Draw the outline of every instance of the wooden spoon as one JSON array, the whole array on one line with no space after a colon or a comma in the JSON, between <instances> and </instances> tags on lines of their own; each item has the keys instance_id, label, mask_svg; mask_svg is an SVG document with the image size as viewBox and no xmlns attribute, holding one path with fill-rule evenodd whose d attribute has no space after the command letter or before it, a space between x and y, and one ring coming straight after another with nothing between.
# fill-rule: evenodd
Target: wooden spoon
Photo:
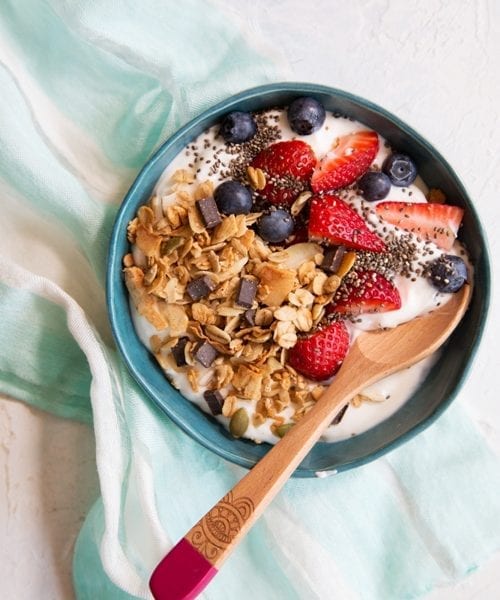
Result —
<instances>
[{"instance_id":1,"label":"wooden spoon","mask_svg":"<svg viewBox=\"0 0 500 600\"><path fill-rule=\"evenodd\" d=\"M195 598L215 575L223 562L265 509L340 410L357 393L369 385L384 377L414 364L437 350L456 328L467 308L470 296L470 285L465 285L447 304L423 317L412 320L393 329L363 333L356 339L333 382L314 406L206 515L202 517L157 566L150 579L150 587L156 600L183 600Z\"/></svg>"}]
</instances>

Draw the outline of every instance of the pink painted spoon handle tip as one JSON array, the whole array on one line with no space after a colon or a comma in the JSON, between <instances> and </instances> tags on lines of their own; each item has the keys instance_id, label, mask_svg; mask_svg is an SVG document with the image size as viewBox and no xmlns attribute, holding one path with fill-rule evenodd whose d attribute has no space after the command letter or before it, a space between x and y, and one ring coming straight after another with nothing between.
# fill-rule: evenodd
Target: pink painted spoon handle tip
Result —
<instances>
[{"instance_id":1,"label":"pink painted spoon handle tip","mask_svg":"<svg viewBox=\"0 0 500 600\"><path fill-rule=\"evenodd\" d=\"M162 560L155 569L149 581L151 592L156 600L192 600L202 591L217 572L217 569L183 537Z\"/></svg>"}]
</instances>

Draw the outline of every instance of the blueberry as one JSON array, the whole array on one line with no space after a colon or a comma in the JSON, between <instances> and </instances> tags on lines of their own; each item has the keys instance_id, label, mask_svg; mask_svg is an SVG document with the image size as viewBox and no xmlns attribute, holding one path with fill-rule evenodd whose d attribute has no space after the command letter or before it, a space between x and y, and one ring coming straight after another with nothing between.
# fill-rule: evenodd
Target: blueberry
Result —
<instances>
[{"instance_id":1,"label":"blueberry","mask_svg":"<svg viewBox=\"0 0 500 600\"><path fill-rule=\"evenodd\" d=\"M393 153L387 157L382 166L382 170L389 178L394 186L403 187L410 185L415 179L417 175L417 169L415 164L409 156L399 153Z\"/></svg>"},{"instance_id":2,"label":"blueberry","mask_svg":"<svg viewBox=\"0 0 500 600\"><path fill-rule=\"evenodd\" d=\"M441 292L450 293L457 292L467 282L468 276L466 265L462 258L454 255L443 255L428 265L427 270L427 274L433 286Z\"/></svg>"},{"instance_id":3,"label":"blueberry","mask_svg":"<svg viewBox=\"0 0 500 600\"><path fill-rule=\"evenodd\" d=\"M226 142L239 144L250 140L256 134L257 128L254 118L250 113L238 111L233 111L225 116L221 124L220 133Z\"/></svg>"},{"instance_id":4,"label":"blueberry","mask_svg":"<svg viewBox=\"0 0 500 600\"><path fill-rule=\"evenodd\" d=\"M226 215L235 214L246 214L250 212L253 204L252 195L249 188L235 181L229 180L219 185L215 190L214 195L214 199L220 212Z\"/></svg>"},{"instance_id":5,"label":"blueberry","mask_svg":"<svg viewBox=\"0 0 500 600\"><path fill-rule=\"evenodd\" d=\"M276 209L260 217L257 223L257 233L266 241L272 243L280 243L290 236L294 228L294 222L292 217L288 211L281 209Z\"/></svg>"},{"instance_id":6,"label":"blueberry","mask_svg":"<svg viewBox=\"0 0 500 600\"><path fill-rule=\"evenodd\" d=\"M300 97L292 101L288 109L288 120L292 130L300 135L309 135L321 128L325 120L325 110L322 104L313 98L309 97Z\"/></svg>"},{"instance_id":7,"label":"blueberry","mask_svg":"<svg viewBox=\"0 0 500 600\"><path fill-rule=\"evenodd\" d=\"M388 176L384 173L377 171L370 171L366 173L358 180L357 185L365 200L372 202L373 201L378 201L384 199L389 194L391 187L391 182Z\"/></svg>"}]
</instances>

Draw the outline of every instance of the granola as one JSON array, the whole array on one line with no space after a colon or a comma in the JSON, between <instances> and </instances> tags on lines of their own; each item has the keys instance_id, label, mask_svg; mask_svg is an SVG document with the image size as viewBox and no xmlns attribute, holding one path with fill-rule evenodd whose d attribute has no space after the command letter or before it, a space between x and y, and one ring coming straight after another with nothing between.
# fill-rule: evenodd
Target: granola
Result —
<instances>
[{"instance_id":1,"label":"granola","mask_svg":"<svg viewBox=\"0 0 500 600\"><path fill-rule=\"evenodd\" d=\"M130 223L128 236L134 250L124 258L125 282L138 313L144 317L158 330L150 341L151 349L160 362L164 359L165 347L181 336L189 337L191 344L187 347L185 366L175 366L177 371L184 370L191 390L197 394L201 389L199 372L204 370L196 361L192 351L196 344L208 340L218 353L210 374L204 373L204 388L222 391L225 397L222 415L230 418L244 400L252 400L256 407L251 414L254 426L271 417L274 428L302 417L305 406L311 405L318 399L318 387L287 366L282 352L295 344L298 333L311 331L318 308L323 306L328 298L324 294L329 277L321 271L314 260L301 261L314 256L320 264L324 250L316 244L304 243L290 250L268 246L251 228L253 214L240 218L234 215L223 216L220 225L207 230L197 212L196 202L203 194L212 192L211 181L197 185L186 169L174 171L171 178L172 186L167 195L174 204L154 196L138 212L138 223ZM248 308L255 309L255 322L250 326L244 317L245 308L237 304L238 284L245 275L255 278L258 284L256 297ZM189 284L207 275L215 278L216 286L194 301L186 292ZM133 263L138 250L146 257L146 266L142 268ZM179 183L185 184L180 193L175 191ZM286 417L280 415L286 407Z\"/></svg>"}]
</instances>

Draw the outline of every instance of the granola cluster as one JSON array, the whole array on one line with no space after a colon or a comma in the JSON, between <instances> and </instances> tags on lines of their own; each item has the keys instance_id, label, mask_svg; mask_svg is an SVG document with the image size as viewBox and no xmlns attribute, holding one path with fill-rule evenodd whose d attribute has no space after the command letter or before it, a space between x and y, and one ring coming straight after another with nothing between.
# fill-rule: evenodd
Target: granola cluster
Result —
<instances>
[{"instance_id":1,"label":"granola cluster","mask_svg":"<svg viewBox=\"0 0 500 600\"><path fill-rule=\"evenodd\" d=\"M251 228L261 213L223 216L218 225L208 228L202 218L199 202L213 195L213 185L209 180L199 184L188 170L179 169L172 175L169 192L161 197L153 196L148 203L140 208L128 227L128 238L133 250L123 258L125 282L138 313L147 319L158 331L150 340L150 346L156 358L175 386L175 373L183 373L194 393L206 394L216 390L221 401L220 412L229 419L247 405L252 426L258 427L270 418L272 432L279 436L284 424L297 422L322 394L324 387L308 381L287 364L287 351L296 343L298 334L310 332L325 317L325 306L329 304L355 259L353 251L346 254L336 274L329 274L320 268L324 258L322 247L313 243L295 244L287 249L269 246ZM242 284L245 280L254 291L253 297L242 299ZM308 198L299 197L292 209L298 213Z\"/></svg>"}]
</instances>

